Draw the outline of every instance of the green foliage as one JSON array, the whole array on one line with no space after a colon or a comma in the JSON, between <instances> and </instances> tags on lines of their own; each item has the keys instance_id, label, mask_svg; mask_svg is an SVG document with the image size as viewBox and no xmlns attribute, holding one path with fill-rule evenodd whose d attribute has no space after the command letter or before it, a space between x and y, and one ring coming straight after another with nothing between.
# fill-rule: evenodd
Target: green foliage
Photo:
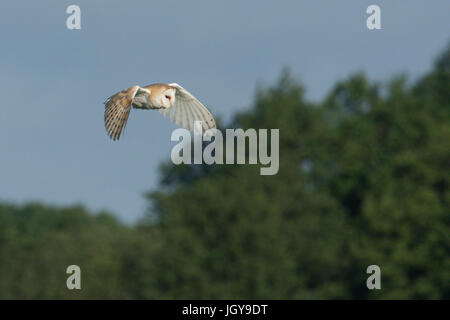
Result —
<instances>
[{"instance_id":1,"label":"green foliage","mask_svg":"<svg viewBox=\"0 0 450 320\"><path fill-rule=\"evenodd\" d=\"M125 248L122 243L131 241L134 237L130 229L121 225L110 216L102 215L92 217L81 207L61 209L46 207L36 204L31 204L24 207L5 205L0 206L0 299L27 299L36 298L45 299L68 298L125 298L132 297L123 289L123 284L126 280L122 273L121 257ZM82 291L69 291L66 286L66 268L73 264L80 265L82 269Z\"/></svg>"},{"instance_id":2,"label":"green foliage","mask_svg":"<svg viewBox=\"0 0 450 320\"><path fill-rule=\"evenodd\" d=\"M81 207L60 209L34 204L21 207L0 205L0 298L53 298L224 299L376 299L380 298L411 299L450 299L450 194L449 190L450 138L450 46L439 58L430 72L413 84L402 75L385 84L373 83L363 74L357 74L337 83L321 104L305 102L303 87L285 70L275 86L258 89L251 110L237 114L229 127L280 129L280 170L276 176L260 176L258 165L178 166L162 164L160 188L148 194L150 205L146 219L132 227L124 226L106 213L92 216ZM72 263L82 267L82 291L68 291L65 286L65 268ZM371 291L366 288L366 267L373 264L381 266L382 289Z\"/></svg>"}]
</instances>

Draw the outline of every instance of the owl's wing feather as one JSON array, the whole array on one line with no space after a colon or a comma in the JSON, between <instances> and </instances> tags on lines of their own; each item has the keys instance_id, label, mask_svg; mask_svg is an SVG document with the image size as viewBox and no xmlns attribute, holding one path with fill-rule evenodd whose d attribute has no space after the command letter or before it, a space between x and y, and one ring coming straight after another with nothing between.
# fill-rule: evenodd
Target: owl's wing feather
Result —
<instances>
[{"instance_id":1,"label":"owl's wing feather","mask_svg":"<svg viewBox=\"0 0 450 320\"><path fill-rule=\"evenodd\" d=\"M185 89L176 83L171 83L170 86L176 89L175 98L175 102L172 107L165 109L159 109L160 113L178 125L189 130L194 130L194 121L201 121L203 129L206 130L212 128L216 128L215 120L207 108L197 99Z\"/></svg>"},{"instance_id":2,"label":"owl's wing feather","mask_svg":"<svg viewBox=\"0 0 450 320\"><path fill-rule=\"evenodd\" d=\"M138 86L134 86L127 89L121 91L115 94L108 98L105 102L105 112L104 117L105 127L109 136L113 140L118 140L125 128L131 109L134 97L136 94L139 88Z\"/></svg>"}]
</instances>

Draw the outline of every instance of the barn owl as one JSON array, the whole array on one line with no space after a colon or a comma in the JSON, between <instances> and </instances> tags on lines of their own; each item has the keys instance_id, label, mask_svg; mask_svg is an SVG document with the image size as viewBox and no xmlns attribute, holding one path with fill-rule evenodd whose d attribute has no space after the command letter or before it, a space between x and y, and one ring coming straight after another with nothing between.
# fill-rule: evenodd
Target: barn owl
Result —
<instances>
[{"instance_id":1,"label":"barn owl","mask_svg":"<svg viewBox=\"0 0 450 320\"><path fill-rule=\"evenodd\" d=\"M105 101L105 112L104 116L105 126L109 137L113 140L118 140L126 125L128 117L132 108L149 110L156 109L162 114L178 125L189 130L194 130L194 121L201 121L204 130L216 128L215 120L211 114L205 106L191 94L177 83L163 84L158 83L142 87L134 86L114 94Z\"/></svg>"}]
</instances>

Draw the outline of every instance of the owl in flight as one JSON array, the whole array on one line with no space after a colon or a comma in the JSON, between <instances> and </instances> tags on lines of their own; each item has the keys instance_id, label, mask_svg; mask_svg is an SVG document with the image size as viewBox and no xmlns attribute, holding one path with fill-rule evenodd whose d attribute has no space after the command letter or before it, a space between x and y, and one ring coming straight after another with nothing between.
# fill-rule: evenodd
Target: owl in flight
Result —
<instances>
[{"instance_id":1,"label":"owl in flight","mask_svg":"<svg viewBox=\"0 0 450 320\"><path fill-rule=\"evenodd\" d=\"M109 137L113 140L118 140L126 125L131 108L151 110L156 109L162 114L178 125L189 130L194 130L194 121L201 121L204 130L216 128L215 120L209 111L204 105L185 89L176 83L166 84L158 84L160 83L142 87L134 86L114 94L105 101L105 112L104 116L105 126Z\"/></svg>"}]
</instances>

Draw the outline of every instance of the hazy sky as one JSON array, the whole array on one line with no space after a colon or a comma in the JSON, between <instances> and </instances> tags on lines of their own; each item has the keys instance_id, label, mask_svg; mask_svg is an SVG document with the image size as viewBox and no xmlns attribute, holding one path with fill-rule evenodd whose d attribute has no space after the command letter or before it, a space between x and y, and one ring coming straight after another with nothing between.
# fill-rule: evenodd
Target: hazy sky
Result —
<instances>
[{"instance_id":1,"label":"hazy sky","mask_svg":"<svg viewBox=\"0 0 450 320\"><path fill-rule=\"evenodd\" d=\"M147 205L141 194L157 187L159 163L168 160L174 143L170 141L170 135L175 126L156 112L132 111L125 134L118 143L110 141L103 126L104 99L117 91L135 84L145 85L157 82L177 82L193 93L210 108L213 114L228 118L236 111L247 108L252 102L256 83L273 84L283 66L290 66L295 76L305 83L308 99L321 99L337 79L342 79L353 72L363 70L373 79L382 80L405 70L413 79L428 70L437 54L443 50L450 38L450 0L414 1L410 0L382 1L324 1L218 1L213 0L191 1L25 1L2 1L0 16L0 95L0 200L18 203L33 200L59 205L82 203L92 210L107 209L118 215L123 221L132 222L141 217ZM371 3L381 6L382 30L369 31L366 27L366 9ZM81 30L67 30L66 25L66 9L71 3L81 7Z\"/></svg>"}]
</instances>

